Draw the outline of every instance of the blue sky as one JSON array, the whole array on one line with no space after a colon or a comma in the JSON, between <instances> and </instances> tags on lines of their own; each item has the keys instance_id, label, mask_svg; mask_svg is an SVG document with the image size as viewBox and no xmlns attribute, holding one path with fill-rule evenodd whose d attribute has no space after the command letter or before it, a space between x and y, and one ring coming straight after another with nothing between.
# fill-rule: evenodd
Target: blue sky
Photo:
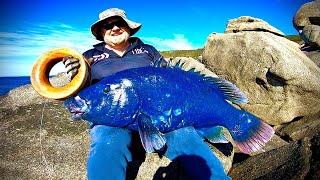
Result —
<instances>
[{"instance_id":1,"label":"blue sky","mask_svg":"<svg viewBox=\"0 0 320 180\"><path fill-rule=\"evenodd\" d=\"M293 27L292 20L294 15L302 5L312 0L180 0L176 1L172 0L163 0L159 1L145 0L137 0L133 1L123 0L52 0L48 1L44 0L4 0L1 2L0 19L0 76L29 76L33 64L42 53L52 48L64 46L76 49L81 53L90 48L97 42L91 34L90 27L98 18L98 14L107 8L116 7L121 8L125 10L129 19L142 24L143 25L139 32L135 35L139 37L146 43L153 45L159 50L194 49L203 48L207 38L212 32L223 33L226 27L228 20L244 16L250 16L264 20L287 35L299 34ZM62 65L57 65L52 71L53 74L62 71Z\"/></svg>"}]
</instances>

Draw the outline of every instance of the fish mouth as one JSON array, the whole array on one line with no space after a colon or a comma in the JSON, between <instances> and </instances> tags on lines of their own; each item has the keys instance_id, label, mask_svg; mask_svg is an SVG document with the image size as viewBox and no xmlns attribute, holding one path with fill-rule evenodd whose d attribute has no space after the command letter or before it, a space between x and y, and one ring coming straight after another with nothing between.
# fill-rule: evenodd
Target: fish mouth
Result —
<instances>
[{"instance_id":1,"label":"fish mouth","mask_svg":"<svg viewBox=\"0 0 320 180\"><path fill-rule=\"evenodd\" d=\"M87 113L88 109L88 105L87 105L86 101L78 96L76 96L76 97L68 99L64 102L64 104L72 115L72 120L76 121L81 120L84 114Z\"/></svg>"}]
</instances>

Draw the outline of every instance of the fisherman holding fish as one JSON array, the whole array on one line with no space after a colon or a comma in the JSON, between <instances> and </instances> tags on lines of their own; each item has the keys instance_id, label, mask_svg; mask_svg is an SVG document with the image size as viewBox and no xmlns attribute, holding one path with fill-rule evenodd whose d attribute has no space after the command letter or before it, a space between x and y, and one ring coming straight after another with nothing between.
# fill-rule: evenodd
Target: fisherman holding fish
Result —
<instances>
[{"instance_id":1,"label":"fisherman holding fish","mask_svg":"<svg viewBox=\"0 0 320 180\"><path fill-rule=\"evenodd\" d=\"M159 69L165 69L168 63L153 46L143 43L138 37L131 37L141 28L141 24L128 20L124 10L116 8L110 8L99 14L99 19L91 27L92 34L102 42L93 46L93 48L82 54L90 61L91 73L91 86L84 92L80 92L78 96L71 98L65 102L66 107L72 112L74 120L84 119L90 121L91 146L87 166L88 179L125 179L127 165L132 159L130 148L132 140L132 130L138 129L143 146L148 153L160 151L172 161L176 160L180 162L184 169L192 179L231 179L226 174L221 163L204 141L202 135L206 135L206 128L202 128L206 120L201 120L202 114L194 121L186 116L186 121L173 121L176 117L192 113L184 109L188 107L180 108L179 99L170 99L174 94L163 92L159 94L152 94L146 98L133 94L135 90L131 88L133 81L129 80L139 71L132 71L128 78L124 77L119 84L112 84L103 90L104 95L111 91L113 100L110 106L118 108L105 110L103 105L108 102L106 98L95 89L95 84L100 87L99 82L103 82L105 77L112 77L108 80L116 79L112 74L141 67L160 66ZM271 128L249 113L236 110L229 114L245 119L245 124L233 124L227 120L221 125L230 126L228 130L232 132L235 140L239 140L238 147L245 152L250 152L257 149L267 141L273 133ZM147 115L153 103L161 103L165 97L171 101L163 101L165 103L170 102L170 109L164 109L163 115L155 117L160 122L165 120L166 114L172 121L171 125L166 124L158 126ZM234 94L240 94L240 97L229 97L229 91L223 95L218 89L217 97L226 96L228 100L241 103L247 100L238 91L238 89L219 78L217 82L210 78L210 82L204 86L209 87L215 83L224 87L220 89L232 89ZM75 76L80 65L78 59L71 56L62 58L70 80ZM139 100L147 100L141 105L148 105L147 110L142 107L135 109L135 104L131 106L126 95ZM96 98L89 101L82 99L81 94ZM161 97L160 100L148 101L152 99L152 95ZM126 124L129 118L139 122L130 121L131 124ZM200 81L204 78L190 77ZM112 119L106 123L103 118ZM233 108L226 104L226 109ZM141 84L140 88L149 86ZM113 110L111 114L105 112ZM163 71L159 70L160 76ZM153 80L144 79L149 82ZM130 111L132 108L132 116Z\"/></svg>"}]
</instances>

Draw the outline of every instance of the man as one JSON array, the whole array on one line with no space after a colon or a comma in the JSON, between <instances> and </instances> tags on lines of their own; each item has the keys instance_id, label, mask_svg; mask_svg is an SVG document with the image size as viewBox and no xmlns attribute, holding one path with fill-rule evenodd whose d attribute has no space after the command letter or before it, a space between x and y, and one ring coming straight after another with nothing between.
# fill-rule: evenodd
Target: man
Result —
<instances>
[{"instance_id":1,"label":"man","mask_svg":"<svg viewBox=\"0 0 320 180\"><path fill-rule=\"evenodd\" d=\"M128 20L124 11L116 8L110 8L99 14L99 20L91 26L92 33L98 40L103 41L84 53L83 55L90 60L91 66L91 83L94 83L109 75L126 69L153 65L159 63L166 67L167 62L154 47L143 43L138 37L131 37L141 28L141 24ZM90 133L92 141L87 165L88 179L125 179L127 165L132 159L129 148L131 144L131 131L127 129L119 127L113 127L97 124L90 124ZM222 166L210 149L201 138L193 127L185 127L165 134L167 145L164 155L171 160L179 160L192 179L230 179L226 175ZM79 60L69 56L63 59L69 78L72 79L77 72L77 68L79 68Z\"/></svg>"}]
</instances>

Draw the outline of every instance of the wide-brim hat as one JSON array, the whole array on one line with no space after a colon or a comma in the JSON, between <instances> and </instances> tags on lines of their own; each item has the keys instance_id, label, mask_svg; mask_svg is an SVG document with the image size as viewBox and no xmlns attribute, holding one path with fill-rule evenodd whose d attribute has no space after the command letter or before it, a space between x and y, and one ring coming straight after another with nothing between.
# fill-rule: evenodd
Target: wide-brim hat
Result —
<instances>
[{"instance_id":1,"label":"wide-brim hat","mask_svg":"<svg viewBox=\"0 0 320 180\"><path fill-rule=\"evenodd\" d=\"M139 23L134 22L128 19L127 19L125 11L117 8L111 8L104 11L99 14L99 20L92 24L91 29L92 34L95 36L97 40L103 41L103 38L100 31L100 27L102 22L107 19L111 17L115 17L117 16L122 18L128 25L131 30L130 32L130 36L134 35L141 27L142 25Z\"/></svg>"}]
</instances>

